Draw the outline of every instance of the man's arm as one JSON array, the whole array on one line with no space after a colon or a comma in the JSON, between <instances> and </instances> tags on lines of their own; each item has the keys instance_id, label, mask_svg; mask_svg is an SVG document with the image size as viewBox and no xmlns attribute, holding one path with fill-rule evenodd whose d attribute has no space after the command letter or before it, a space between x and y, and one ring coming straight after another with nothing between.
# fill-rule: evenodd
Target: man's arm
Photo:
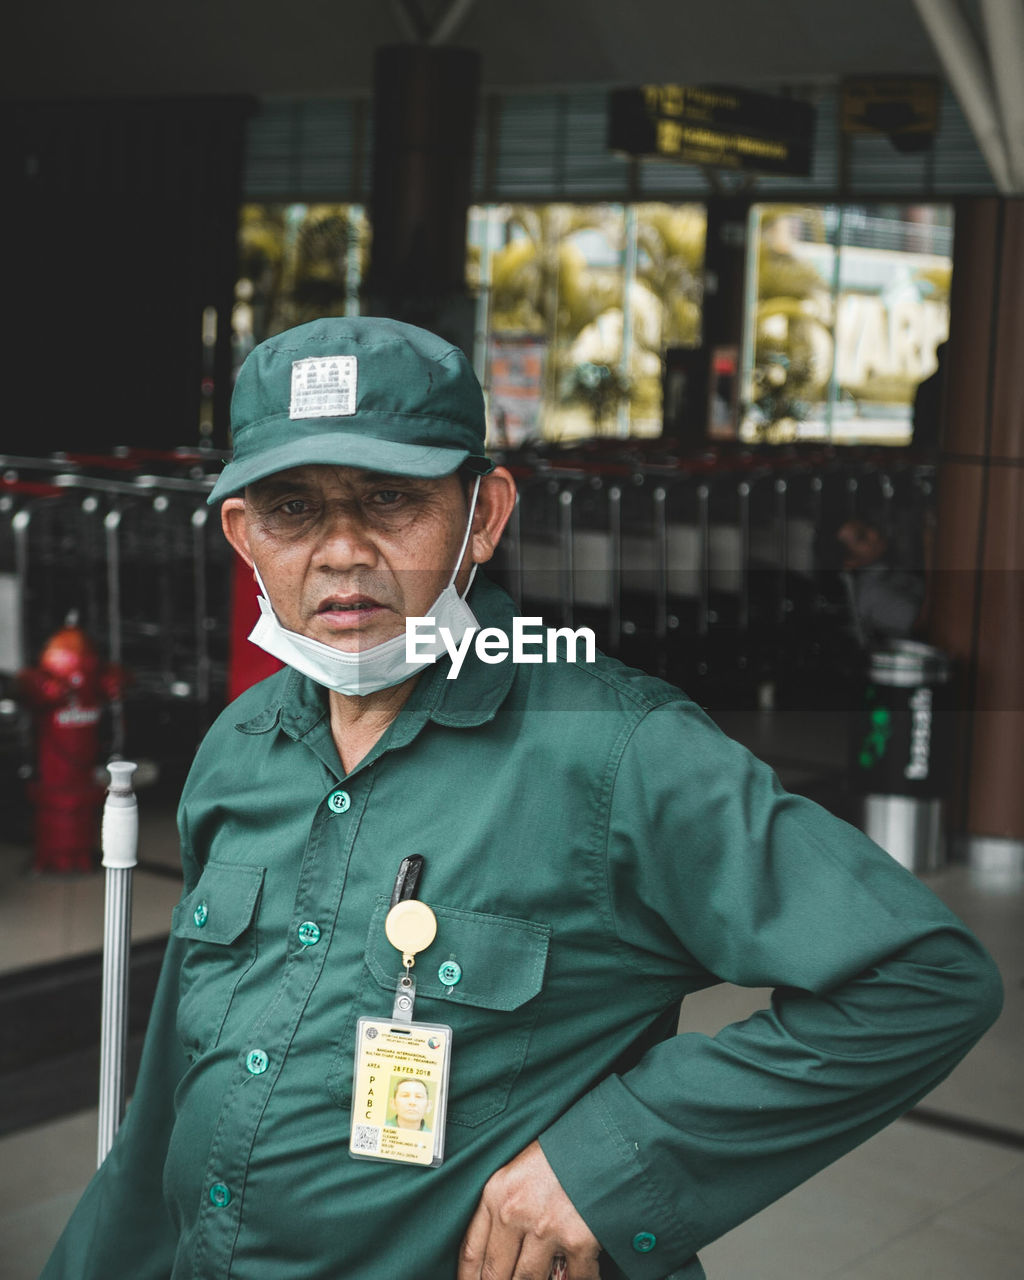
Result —
<instances>
[{"instance_id":1,"label":"man's arm","mask_svg":"<svg viewBox=\"0 0 1024 1280\"><path fill-rule=\"evenodd\" d=\"M633 1278L661 1277L685 1267L696 1251L887 1125L946 1076L998 1014L1001 986L995 967L972 935L929 891L858 832L808 802L782 792L770 770L723 736L689 703L662 706L643 720L618 767L607 835L609 902L619 941L664 955L674 945L691 973L695 963L725 981L776 988L772 1007L711 1037L683 1034L654 1047L631 1072L603 1080L540 1137L540 1145L563 1192L619 1267ZM538 1227L517 1217L515 1230L527 1241ZM472 1241L476 1254L487 1248L478 1229ZM535 1274L497 1269L495 1278Z\"/></svg>"},{"instance_id":2,"label":"man's arm","mask_svg":"<svg viewBox=\"0 0 1024 1280\"><path fill-rule=\"evenodd\" d=\"M116 1276L138 1280L167 1280L172 1268L177 1236L166 1210L162 1190L164 1164L173 1117L173 1092L187 1065L175 1029L182 941L170 938L151 1014L134 1095L110 1153L87 1187L42 1274L41 1280L113 1280Z\"/></svg>"}]
</instances>

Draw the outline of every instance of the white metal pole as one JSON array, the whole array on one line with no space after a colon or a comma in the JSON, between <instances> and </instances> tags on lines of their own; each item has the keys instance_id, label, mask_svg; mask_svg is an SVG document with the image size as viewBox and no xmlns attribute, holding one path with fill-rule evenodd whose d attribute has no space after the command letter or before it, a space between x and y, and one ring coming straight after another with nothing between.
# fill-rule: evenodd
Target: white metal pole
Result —
<instances>
[{"instance_id":1,"label":"white metal pole","mask_svg":"<svg viewBox=\"0 0 1024 1280\"><path fill-rule=\"evenodd\" d=\"M138 808L131 780L137 764L113 760L108 766L111 778L102 819L102 845L106 882L102 983L101 1040L97 1165L102 1164L112 1145L124 1113L125 1101L125 1060L128 1002L132 875L137 859L138 833Z\"/></svg>"}]
</instances>

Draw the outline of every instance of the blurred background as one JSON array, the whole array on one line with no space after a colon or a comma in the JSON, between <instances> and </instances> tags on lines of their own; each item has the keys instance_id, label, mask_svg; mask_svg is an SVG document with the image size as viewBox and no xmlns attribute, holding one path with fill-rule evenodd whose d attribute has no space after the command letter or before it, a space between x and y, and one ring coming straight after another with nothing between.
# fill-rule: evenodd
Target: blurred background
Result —
<instances>
[{"instance_id":1,"label":"blurred background","mask_svg":"<svg viewBox=\"0 0 1024 1280\"><path fill-rule=\"evenodd\" d=\"M230 448L229 395L242 359L261 339L319 315L386 314L434 329L465 349L486 391L489 451L514 471L521 498L493 570L524 610L554 625L593 626L603 649L680 685L797 789L856 823L941 894L994 951L1008 990L1004 1018L954 1075L908 1118L706 1252L711 1280L802 1276L945 1280L1018 1275L1024 1127L1020 1089L1024 890L1024 480L1024 0L720 0L714 4L595 0L395 0L377 5L183 0L169 12L103 0L87 9L59 0L12 14L0 56L5 401L0 460L0 1215L0 1277L35 1276L94 1163L103 883L96 843L106 760L137 760L142 827L132 946L129 1079L180 882L173 820L176 797L200 737L227 701L270 669L245 638L256 617L255 593L204 501ZM682 1026L712 1032L766 998L720 987L687 1004Z\"/></svg>"}]
</instances>

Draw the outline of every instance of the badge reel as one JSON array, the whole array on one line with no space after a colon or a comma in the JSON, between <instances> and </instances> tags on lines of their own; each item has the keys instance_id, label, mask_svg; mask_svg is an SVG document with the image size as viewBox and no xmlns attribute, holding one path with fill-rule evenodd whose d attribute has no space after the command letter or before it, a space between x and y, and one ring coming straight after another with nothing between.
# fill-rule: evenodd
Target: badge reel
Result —
<instances>
[{"instance_id":1,"label":"badge reel","mask_svg":"<svg viewBox=\"0 0 1024 1280\"><path fill-rule=\"evenodd\" d=\"M388 941L401 953L404 972L398 980L391 1019L363 1017L357 1022L351 1131L349 1149L352 1157L438 1167L443 1159L452 1031L448 1025L413 1022L416 987L412 972L416 955L431 945L437 933L437 918L426 904L412 898L393 905L384 922Z\"/></svg>"}]
</instances>

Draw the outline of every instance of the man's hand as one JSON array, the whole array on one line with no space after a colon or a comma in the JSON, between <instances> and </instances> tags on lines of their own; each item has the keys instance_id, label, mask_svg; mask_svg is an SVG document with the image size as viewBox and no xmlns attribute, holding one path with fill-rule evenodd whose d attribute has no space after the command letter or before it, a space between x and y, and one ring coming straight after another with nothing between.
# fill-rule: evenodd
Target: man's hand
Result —
<instances>
[{"instance_id":1,"label":"man's hand","mask_svg":"<svg viewBox=\"0 0 1024 1280\"><path fill-rule=\"evenodd\" d=\"M601 1247L559 1184L537 1141L489 1178L463 1241L457 1280L548 1280L554 1258L560 1254L566 1259L568 1280L599 1280L598 1257Z\"/></svg>"}]
</instances>

